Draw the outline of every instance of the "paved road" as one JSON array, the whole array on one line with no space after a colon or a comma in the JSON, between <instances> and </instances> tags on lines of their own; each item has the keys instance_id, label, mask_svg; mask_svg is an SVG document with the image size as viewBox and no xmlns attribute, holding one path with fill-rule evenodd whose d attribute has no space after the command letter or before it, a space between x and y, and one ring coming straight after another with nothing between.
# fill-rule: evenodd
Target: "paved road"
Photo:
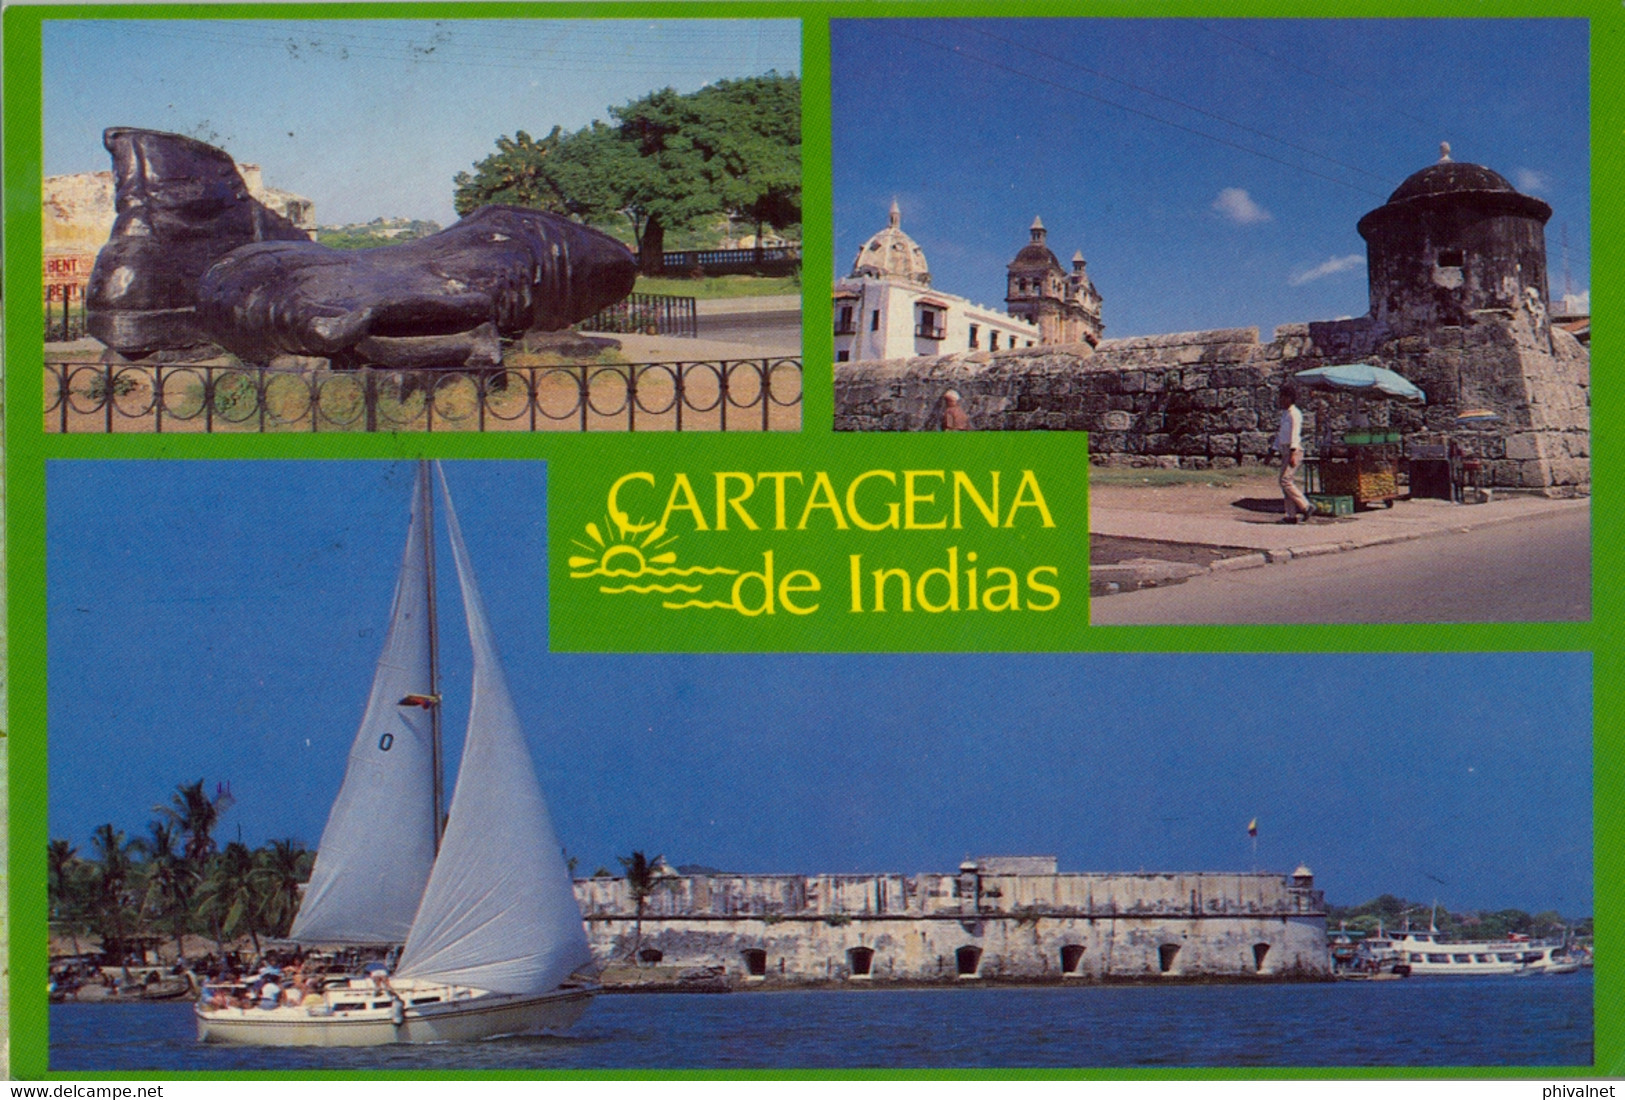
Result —
<instances>
[{"instance_id":1,"label":"paved road","mask_svg":"<svg viewBox=\"0 0 1625 1100\"><path fill-rule=\"evenodd\" d=\"M1590 527L1588 511L1572 511L1497 525L1488 528L1199 577L1179 585L1092 598L1091 621L1094 625L1155 624L1497 622L1584 621L1591 617Z\"/></svg>"},{"instance_id":2,"label":"paved road","mask_svg":"<svg viewBox=\"0 0 1625 1100\"><path fill-rule=\"evenodd\" d=\"M698 335L702 340L720 341L748 346L760 350L757 354L798 354L802 344L802 317L799 309L706 314L698 318Z\"/></svg>"}]
</instances>

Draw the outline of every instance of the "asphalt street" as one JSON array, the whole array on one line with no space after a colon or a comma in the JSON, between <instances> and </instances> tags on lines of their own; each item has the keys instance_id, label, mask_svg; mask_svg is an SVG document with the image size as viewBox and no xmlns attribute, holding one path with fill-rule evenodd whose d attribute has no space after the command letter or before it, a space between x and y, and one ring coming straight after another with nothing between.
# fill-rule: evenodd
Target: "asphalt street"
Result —
<instances>
[{"instance_id":1,"label":"asphalt street","mask_svg":"<svg viewBox=\"0 0 1625 1100\"><path fill-rule=\"evenodd\" d=\"M1587 621L1591 615L1591 566L1589 510L1574 510L1472 530L1223 573L1200 575L1182 584L1092 598L1092 625Z\"/></svg>"},{"instance_id":2,"label":"asphalt street","mask_svg":"<svg viewBox=\"0 0 1625 1100\"><path fill-rule=\"evenodd\" d=\"M802 315L799 309L706 314L698 317L698 335L700 339L748 345L769 354L798 354L802 344Z\"/></svg>"}]
</instances>

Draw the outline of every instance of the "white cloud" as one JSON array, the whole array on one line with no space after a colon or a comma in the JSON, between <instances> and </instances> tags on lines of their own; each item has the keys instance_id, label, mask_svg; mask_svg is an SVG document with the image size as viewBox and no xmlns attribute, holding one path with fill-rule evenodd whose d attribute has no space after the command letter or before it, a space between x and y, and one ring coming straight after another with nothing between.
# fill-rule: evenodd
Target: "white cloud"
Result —
<instances>
[{"instance_id":1,"label":"white cloud","mask_svg":"<svg viewBox=\"0 0 1625 1100\"><path fill-rule=\"evenodd\" d=\"M1224 188L1212 204L1212 209L1227 219L1237 224L1248 225L1270 221L1274 218L1269 212L1255 202L1244 188Z\"/></svg>"},{"instance_id":2,"label":"white cloud","mask_svg":"<svg viewBox=\"0 0 1625 1100\"><path fill-rule=\"evenodd\" d=\"M1585 290L1571 293L1562 299L1560 306L1562 312L1589 315L1590 311L1589 296L1589 287Z\"/></svg>"},{"instance_id":3,"label":"white cloud","mask_svg":"<svg viewBox=\"0 0 1625 1100\"><path fill-rule=\"evenodd\" d=\"M1300 286L1328 276L1363 267L1366 261L1362 254L1349 254L1339 257L1332 257L1312 268L1295 273L1288 279L1291 286Z\"/></svg>"},{"instance_id":4,"label":"white cloud","mask_svg":"<svg viewBox=\"0 0 1625 1100\"><path fill-rule=\"evenodd\" d=\"M1526 193L1537 193L1545 191L1551 187L1551 178L1543 172L1527 168L1518 168L1514 174L1514 183L1519 190Z\"/></svg>"}]
</instances>

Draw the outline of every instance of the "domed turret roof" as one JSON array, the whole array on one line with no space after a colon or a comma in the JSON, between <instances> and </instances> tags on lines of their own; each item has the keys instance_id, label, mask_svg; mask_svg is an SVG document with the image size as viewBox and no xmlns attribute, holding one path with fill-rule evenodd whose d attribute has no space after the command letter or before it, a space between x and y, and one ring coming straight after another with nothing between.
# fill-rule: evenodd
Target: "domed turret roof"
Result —
<instances>
[{"instance_id":1,"label":"domed turret roof","mask_svg":"<svg viewBox=\"0 0 1625 1100\"><path fill-rule=\"evenodd\" d=\"M1536 218L1543 223L1551 216L1551 207L1540 199L1519 192L1500 174L1485 166L1451 160L1449 143L1441 143L1441 159L1407 177L1390 196L1386 204L1362 217L1359 228L1362 235L1379 221L1401 216L1400 211L1415 209L1430 209L1440 204L1465 200L1494 209Z\"/></svg>"},{"instance_id":2,"label":"domed turret roof","mask_svg":"<svg viewBox=\"0 0 1625 1100\"><path fill-rule=\"evenodd\" d=\"M1061 266L1058 259L1046 244L1047 232L1039 216L1035 218L1030 230L1031 236L1029 243L1022 248L1008 266L1012 270L1019 268Z\"/></svg>"},{"instance_id":3,"label":"domed turret roof","mask_svg":"<svg viewBox=\"0 0 1625 1100\"><path fill-rule=\"evenodd\" d=\"M890 208L888 226L875 234L860 248L851 271L852 277L901 278L922 285L930 285L929 269L923 252L916 242L900 229L900 209L894 198Z\"/></svg>"},{"instance_id":4,"label":"domed turret roof","mask_svg":"<svg viewBox=\"0 0 1625 1100\"><path fill-rule=\"evenodd\" d=\"M1484 166L1454 161L1450 158L1448 143L1441 143L1441 160L1412 174L1393 192L1388 201L1392 203L1424 196L1464 192L1495 192L1516 193L1512 185L1498 173Z\"/></svg>"}]
</instances>

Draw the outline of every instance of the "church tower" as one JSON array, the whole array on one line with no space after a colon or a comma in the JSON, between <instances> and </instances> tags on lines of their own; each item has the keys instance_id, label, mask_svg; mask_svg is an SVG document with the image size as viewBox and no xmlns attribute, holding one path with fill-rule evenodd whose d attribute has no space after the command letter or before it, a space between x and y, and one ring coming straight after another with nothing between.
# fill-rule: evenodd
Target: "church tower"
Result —
<instances>
[{"instance_id":1,"label":"church tower","mask_svg":"<svg viewBox=\"0 0 1625 1100\"><path fill-rule=\"evenodd\" d=\"M1075 253L1072 272L1067 272L1047 244L1047 232L1040 218L1036 217L1030 229L1030 240L1007 266L1007 306L1009 314L1038 325L1043 344L1098 344L1103 331L1100 308L1101 297L1088 277L1081 252Z\"/></svg>"}]
</instances>

